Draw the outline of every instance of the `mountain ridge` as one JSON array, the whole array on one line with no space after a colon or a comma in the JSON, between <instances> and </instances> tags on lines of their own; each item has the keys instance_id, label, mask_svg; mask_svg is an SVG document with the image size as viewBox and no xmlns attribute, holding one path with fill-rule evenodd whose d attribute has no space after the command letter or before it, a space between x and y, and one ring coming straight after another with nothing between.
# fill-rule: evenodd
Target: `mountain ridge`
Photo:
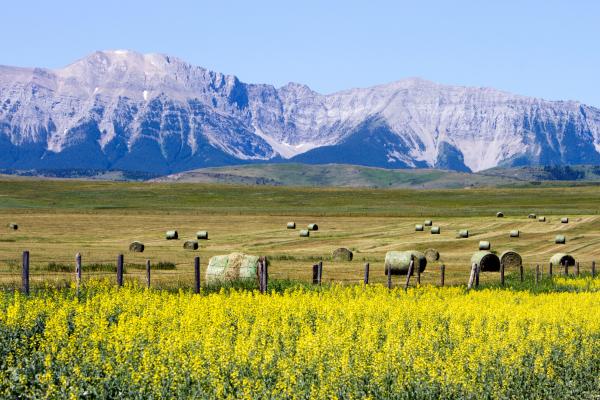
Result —
<instances>
[{"instance_id":1,"label":"mountain ridge","mask_svg":"<svg viewBox=\"0 0 600 400\"><path fill-rule=\"evenodd\" d=\"M204 167L262 162L347 163L388 168L448 168L459 171L478 171L500 166L583 164L600 164L600 110L575 101L552 101L517 95L495 89L442 85L419 78L411 78L366 88L356 88L322 95L302 84L290 83L278 88L271 85L243 83L238 78L191 65L173 56L116 50L96 52L61 69L24 68L0 66L0 154L0 168L9 169L79 168L116 169L166 174Z\"/></svg>"},{"instance_id":2,"label":"mountain ridge","mask_svg":"<svg viewBox=\"0 0 600 400\"><path fill-rule=\"evenodd\" d=\"M285 164L261 164L206 168L149 179L154 182L191 183L206 183L283 186L329 187L384 188L441 189L496 187L521 187L595 185L600 184L600 166L575 166L496 168L475 173L435 169L392 169L343 164L331 164L309 165L289 163Z\"/></svg>"}]
</instances>

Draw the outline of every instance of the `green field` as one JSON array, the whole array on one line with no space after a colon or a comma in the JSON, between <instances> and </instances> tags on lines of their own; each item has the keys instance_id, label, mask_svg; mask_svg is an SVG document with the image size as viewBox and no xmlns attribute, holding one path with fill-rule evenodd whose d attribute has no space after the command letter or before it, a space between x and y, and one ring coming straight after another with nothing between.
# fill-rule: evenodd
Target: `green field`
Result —
<instances>
[{"instance_id":1,"label":"green field","mask_svg":"<svg viewBox=\"0 0 600 400\"><path fill-rule=\"evenodd\" d=\"M592 186L549 188L496 188L428 190L283 187L174 183L127 183L5 178L0 182L0 269L4 281L18 281L21 252L26 249L31 251L33 280L70 279L71 275L62 271L73 265L75 252L82 252L85 272L87 264L114 264L117 254L125 253L128 277L142 277L145 259L175 263L175 270L156 271L152 276L158 281L191 285L193 256L200 255L204 268L210 256L238 251L267 256L271 259L271 278L310 280L312 263L324 260L324 281L358 282L362 278L363 262L370 262L373 281L384 282L383 261L386 252L392 250L436 248L441 252L449 283L466 283L471 256L480 240L490 240L495 251L513 249L521 253L528 271L536 264L546 266L552 254L559 251L571 253L582 263L582 270L588 270L592 260L600 260L599 203L600 188ZM201 248L198 252L183 251L183 240L193 238L196 230L209 230L210 241L201 241ZM308 238L298 238L298 230L286 230L286 222L291 220L302 227L311 222L318 222L320 229ZM355 251L353 262L334 262L329 260L331 251L338 247L347 247ZM430 218L443 230L440 235L414 232L414 225L426 218ZM424 282L435 283L439 278L439 263L430 263L423 277ZM144 241L147 250L142 254L128 252L128 244L134 240ZM178 229L181 241L165 241L164 232L170 229ZM554 237L558 232L567 235L567 245L554 245ZM531 212L547 216L547 223L542 223L526 218ZM458 229L470 229L471 238L457 239ZM522 233L519 239L508 238L511 229L519 229ZM13 232L6 227L9 222L19 223L19 229ZM560 216L570 216L570 224L560 224ZM484 275L483 280L498 280L494 273ZM506 218L495 218L495 212L502 210Z\"/></svg>"}]
</instances>

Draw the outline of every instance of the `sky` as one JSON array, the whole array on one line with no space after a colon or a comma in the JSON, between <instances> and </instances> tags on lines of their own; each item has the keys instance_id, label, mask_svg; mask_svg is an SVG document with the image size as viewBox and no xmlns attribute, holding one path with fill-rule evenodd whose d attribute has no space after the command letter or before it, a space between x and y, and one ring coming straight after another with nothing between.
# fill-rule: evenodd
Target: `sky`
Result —
<instances>
[{"instance_id":1,"label":"sky","mask_svg":"<svg viewBox=\"0 0 600 400\"><path fill-rule=\"evenodd\" d=\"M409 77L418 77L446 84L492 87L520 94L554 100L577 100L600 107L600 2L590 0L548 1L380 1L376 0L356 1L195 1L175 0L165 1L105 0L96 2L59 0L47 1L4 1L0 8L0 65L60 68L97 50L126 49L145 53L156 52L176 56L193 64L236 76L245 82L283 85L290 81L302 83L321 93L390 82Z\"/></svg>"}]
</instances>

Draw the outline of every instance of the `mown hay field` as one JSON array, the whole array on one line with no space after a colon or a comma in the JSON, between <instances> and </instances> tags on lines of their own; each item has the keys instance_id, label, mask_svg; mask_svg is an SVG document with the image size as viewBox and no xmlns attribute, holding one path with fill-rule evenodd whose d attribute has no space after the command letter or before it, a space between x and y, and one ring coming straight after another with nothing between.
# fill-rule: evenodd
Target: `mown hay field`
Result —
<instances>
[{"instance_id":1,"label":"mown hay field","mask_svg":"<svg viewBox=\"0 0 600 400\"><path fill-rule=\"evenodd\" d=\"M523 189L397 190L286 188L272 187L243 187L218 185L126 183L25 180L12 179L0 181L0 269L2 283L19 281L21 251L31 251L32 282L72 279L75 253L82 253L86 279L86 264L114 264L119 253L125 253L127 278L142 279L144 261L175 263L175 269L153 271L153 281L191 287L193 278L193 258L199 254L203 270L211 256L236 251L266 256L271 260L270 278L310 281L313 263L324 260L323 281L356 282L362 279L365 261L371 264L371 280L376 283L385 281L383 264L386 251L435 248L442 254L439 262L430 262L422 277L424 284L439 281L439 265L446 264L446 283L465 283L468 278L471 257L481 240L491 241L493 251L515 250L522 255L527 270L539 263L544 271L552 254L560 251L570 253L580 262L582 271L589 270L592 260L600 261L599 188L593 187ZM199 240L200 249L196 251L183 250L185 240L194 239L198 230L208 230L210 240ZM340 247L346 247L355 253L352 261L332 261L330 252ZM415 232L414 225L422 222L431 218L441 229L440 235L431 235L427 226L423 232ZM310 223L317 223L320 227L308 238L299 238L299 231ZM143 253L128 252L129 243L139 240L146 246ZM165 240L166 230L178 230L180 240ZM547 216L546 223L527 218L531 212ZM565 245L554 244L556 234L564 234L568 240ZM497 272L482 275L483 282L498 280ZM469 238L458 238L460 229L469 229ZM297 229L285 229L288 221L296 221ZM510 238L510 230L520 230L520 238ZM7 229L10 222L18 223L19 230ZM505 218L495 218L498 209L505 213ZM562 216L570 217L569 224L561 224ZM103 273L111 275L110 269L105 268Z\"/></svg>"}]
</instances>

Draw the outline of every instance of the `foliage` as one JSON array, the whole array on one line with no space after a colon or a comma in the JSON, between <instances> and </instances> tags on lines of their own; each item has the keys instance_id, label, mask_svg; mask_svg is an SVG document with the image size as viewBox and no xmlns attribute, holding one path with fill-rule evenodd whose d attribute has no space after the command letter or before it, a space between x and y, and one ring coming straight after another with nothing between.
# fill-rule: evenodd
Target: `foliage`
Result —
<instances>
[{"instance_id":1,"label":"foliage","mask_svg":"<svg viewBox=\"0 0 600 400\"><path fill-rule=\"evenodd\" d=\"M107 283L89 283L78 296L74 290L44 291L30 297L5 293L0 298L0 397L7 398L308 398L490 398L592 398L600 393L600 292L596 281L589 277L576 279L556 278L556 286L568 286L575 291L538 293L522 290L491 288L467 292L461 287L446 288L424 287L389 291L381 285L324 288L311 291L298 287L260 296L256 291L234 289L201 293L155 291L129 285L119 290Z\"/></svg>"}]
</instances>

